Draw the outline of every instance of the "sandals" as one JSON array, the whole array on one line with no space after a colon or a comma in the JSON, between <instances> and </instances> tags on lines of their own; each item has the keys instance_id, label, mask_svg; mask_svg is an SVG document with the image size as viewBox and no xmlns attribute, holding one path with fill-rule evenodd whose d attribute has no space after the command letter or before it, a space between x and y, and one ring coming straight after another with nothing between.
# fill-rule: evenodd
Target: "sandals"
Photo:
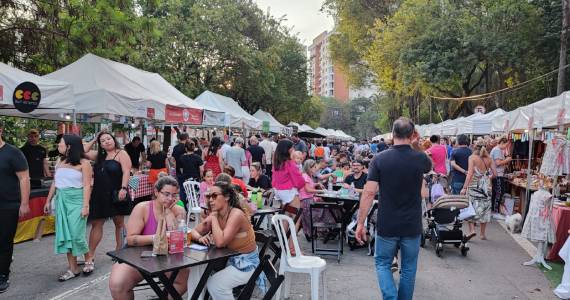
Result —
<instances>
[{"instance_id":1,"label":"sandals","mask_svg":"<svg viewBox=\"0 0 570 300\"><path fill-rule=\"evenodd\" d=\"M66 272L59 276L58 281L63 282L77 277L82 273L74 273L70 270L67 270Z\"/></svg>"},{"instance_id":2,"label":"sandals","mask_svg":"<svg viewBox=\"0 0 570 300\"><path fill-rule=\"evenodd\" d=\"M92 274L94 270L94 261L88 262L89 261L85 261L83 270L83 274L84 276L88 276Z\"/></svg>"}]
</instances>

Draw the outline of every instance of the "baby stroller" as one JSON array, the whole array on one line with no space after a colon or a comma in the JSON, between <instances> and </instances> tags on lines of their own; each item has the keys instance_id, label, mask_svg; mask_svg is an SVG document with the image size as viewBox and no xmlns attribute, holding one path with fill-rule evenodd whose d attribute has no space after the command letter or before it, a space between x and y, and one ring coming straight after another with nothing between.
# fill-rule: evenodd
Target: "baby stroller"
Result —
<instances>
[{"instance_id":1,"label":"baby stroller","mask_svg":"<svg viewBox=\"0 0 570 300\"><path fill-rule=\"evenodd\" d=\"M469 206L469 202L467 196L451 195L446 195L439 198L426 213L427 229L425 229L421 239L421 246L424 247L426 239L428 239L435 244L435 251L437 256L441 257L444 244L451 244L460 249L463 256L466 256L469 249L466 245L468 241L462 230L462 222L459 218L460 210Z\"/></svg>"},{"instance_id":2,"label":"baby stroller","mask_svg":"<svg viewBox=\"0 0 570 300\"><path fill-rule=\"evenodd\" d=\"M374 200L373 204L370 210L364 223L367 236L368 255L373 257L375 247L376 225L377 216L376 212L378 208L378 201ZM359 244L355 237L355 234L357 226L358 211L353 214L351 222L346 226L346 235L347 243L351 251L357 248L364 247Z\"/></svg>"}]
</instances>

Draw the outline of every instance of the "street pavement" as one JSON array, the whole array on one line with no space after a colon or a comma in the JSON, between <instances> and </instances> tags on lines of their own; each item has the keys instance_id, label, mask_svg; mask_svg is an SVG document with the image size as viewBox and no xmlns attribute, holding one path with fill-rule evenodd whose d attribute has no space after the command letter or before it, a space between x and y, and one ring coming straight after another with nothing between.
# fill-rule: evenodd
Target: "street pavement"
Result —
<instances>
[{"instance_id":1,"label":"street pavement","mask_svg":"<svg viewBox=\"0 0 570 300\"><path fill-rule=\"evenodd\" d=\"M538 268L521 266L522 262L529 260L529 255L495 222L488 226L488 240L483 241L475 237L470 244L471 249L466 257L462 257L459 250L447 244L442 258L436 257L433 245L429 244L421 250L414 299L557 299L552 293L552 288L546 278ZM40 242L25 242L15 246L15 260L12 265L11 286L7 293L0 294L0 299L77 299L84 300L111 299L108 287L108 278L111 267L111 260L103 253L114 248L114 227L110 220L105 226L105 234L97 254L96 269L93 275L74 279L63 283L57 281L57 276L66 270L66 260L64 255L53 255L53 236L44 237ZM357 249L351 252L345 245L345 253L339 265L335 258L327 258L326 282L328 299L381 299L376 277L373 257L367 255L367 249ZM300 274L293 277L291 289L291 299L310 299L309 275ZM151 299L155 298L149 289L135 293L137 299ZM310 244L299 234L304 253L310 254Z\"/></svg>"}]
</instances>

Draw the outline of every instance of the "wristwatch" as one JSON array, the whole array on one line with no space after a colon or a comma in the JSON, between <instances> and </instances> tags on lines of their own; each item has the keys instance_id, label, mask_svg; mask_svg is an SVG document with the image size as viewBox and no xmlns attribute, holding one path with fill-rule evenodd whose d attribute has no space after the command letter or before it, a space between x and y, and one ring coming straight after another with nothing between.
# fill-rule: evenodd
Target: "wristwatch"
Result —
<instances>
[{"instance_id":1,"label":"wristwatch","mask_svg":"<svg viewBox=\"0 0 570 300\"><path fill-rule=\"evenodd\" d=\"M129 191L127 190L129 189L125 186L124 186L120 188L122 189L121 190Z\"/></svg>"}]
</instances>

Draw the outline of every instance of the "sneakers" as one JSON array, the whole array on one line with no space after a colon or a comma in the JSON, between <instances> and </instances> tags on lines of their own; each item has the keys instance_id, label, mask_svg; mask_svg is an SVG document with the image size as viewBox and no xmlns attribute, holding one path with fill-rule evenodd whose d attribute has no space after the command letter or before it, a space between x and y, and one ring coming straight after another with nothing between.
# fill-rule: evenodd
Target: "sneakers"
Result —
<instances>
[{"instance_id":1,"label":"sneakers","mask_svg":"<svg viewBox=\"0 0 570 300\"><path fill-rule=\"evenodd\" d=\"M0 293L6 292L9 286L9 281L8 276L4 275L0 275Z\"/></svg>"}]
</instances>

